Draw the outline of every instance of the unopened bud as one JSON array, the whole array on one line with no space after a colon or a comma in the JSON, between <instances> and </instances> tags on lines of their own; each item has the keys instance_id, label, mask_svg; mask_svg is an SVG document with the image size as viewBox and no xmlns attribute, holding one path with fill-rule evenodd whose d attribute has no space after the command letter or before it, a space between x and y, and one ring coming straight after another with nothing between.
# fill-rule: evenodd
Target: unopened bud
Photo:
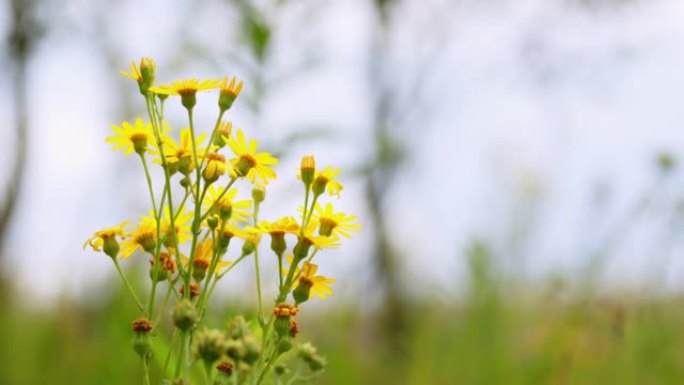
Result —
<instances>
[{"instance_id":1,"label":"unopened bud","mask_svg":"<svg viewBox=\"0 0 684 385\"><path fill-rule=\"evenodd\" d=\"M218 225L218 218L215 216L210 216L207 220L207 225L213 230L214 228L215 230Z\"/></svg>"},{"instance_id":2,"label":"unopened bud","mask_svg":"<svg viewBox=\"0 0 684 385\"><path fill-rule=\"evenodd\" d=\"M315 159L313 155L308 155L303 157L301 161L300 174L301 179L304 184L308 187L313 182L315 173Z\"/></svg>"},{"instance_id":3,"label":"unopened bud","mask_svg":"<svg viewBox=\"0 0 684 385\"><path fill-rule=\"evenodd\" d=\"M190 300L186 299L182 299L181 301L177 302L173 310L172 315L173 320L176 327L182 331L186 331L193 327L198 322L199 318L194 304Z\"/></svg>"},{"instance_id":4,"label":"unopened bud","mask_svg":"<svg viewBox=\"0 0 684 385\"><path fill-rule=\"evenodd\" d=\"M262 184L258 184L253 187L252 192L252 198L256 204L258 204L264 201L266 193L265 186L261 185Z\"/></svg>"},{"instance_id":5,"label":"unopened bud","mask_svg":"<svg viewBox=\"0 0 684 385\"><path fill-rule=\"evenodd\" d=\"M112 235L113 236L106 236L102 237L103 243L103 249L104 253L113 259L116 259L120 249L116 236Z\"/></svg>"},{"instance_id":6,"label":"unopened bud","mask_svg":"<svg viewBox=\"0 0 684 385\"><path fill-rule=\"evenodd\" d=\"M297 287L293 291L293 296L295 300L296 305L300 304L307 301L310 297L310 291L314 283L308 278L304 276L300 276Z\"/></svg>"}]
</instances>

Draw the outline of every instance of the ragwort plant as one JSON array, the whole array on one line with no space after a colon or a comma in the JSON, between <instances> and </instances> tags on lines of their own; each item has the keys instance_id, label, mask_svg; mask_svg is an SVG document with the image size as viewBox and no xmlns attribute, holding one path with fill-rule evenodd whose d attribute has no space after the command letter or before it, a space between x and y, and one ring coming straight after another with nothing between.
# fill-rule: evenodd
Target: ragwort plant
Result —
<instances>
[{"instance_id":1,"label":"ragwort plant","mask_svg":"<svg viewBox=\"0 0 684 385\"><path fill-rule=\"evenodd\" d=\"M113 126L114 136L105 139L127 155L137 154L146 179L152 209L132 227L129 221L96 232L83 244L110 257L119 276L137 305L138 317L132 324L133 350L141 356L145 384L151 384L150 370L155 351L151 338L165 338L157 328L162 317L171 316L174 325L163 360L157 360L163 384L260 384L264 383L289 384L313 380L325 367L325 360L310 343L295 344L299 330L296 319L300 306L316 295L323 299L333 293L329 285L335 280L318 274L313 259L320 251L338 246L341 237L348 237L360 227L352 216L335 211L332 204L322 202L326 194L339 197L343 185L335 178L340 171L330 166L317 171L313 155L303 156L298 177L304 186L303 205L297 214L270 221L260 219L259 209L266 196L265 184L277 178L273 168L279 161L267 152L257 152L258 142L247 138L241 128L233 133L233 123L223 120L244 86L235 79L211 80L188 79L164 85L155 85L156 65L151 58L143 58L139 65L131 62L131 71L121 73L136 81L146 104L148 118ZM205 324L207 306L220 280L227 278L235 266L250 260L254 263L257 304L256 319L249 323L240 315L229 321L224 329L209 328ZM275 256L270 264L277 272L277 291L271 311L264 310L260 253L260 241L264 235L270 236L270 248ZM211 132L197 132L193 118L197 92L218 90L218 116ZM133 288L120 266L120 261L136 254L146 255L150 262L148 291L143 296ZM165 101L176 95L187 112L188 126L176 134L164 117ZM251 199L238 200L238 186L241 182L251 186ZM155 183L149 168L154 165L162 168L163 181ZM239 248L239 257L231 261L224 258L230 248ZM194 365L203 367L204 376L195 379ZM288 370L287 363L297 365L298 370ZM166 295L158 292L165 287Z\"/></svg>"}]
</instances>

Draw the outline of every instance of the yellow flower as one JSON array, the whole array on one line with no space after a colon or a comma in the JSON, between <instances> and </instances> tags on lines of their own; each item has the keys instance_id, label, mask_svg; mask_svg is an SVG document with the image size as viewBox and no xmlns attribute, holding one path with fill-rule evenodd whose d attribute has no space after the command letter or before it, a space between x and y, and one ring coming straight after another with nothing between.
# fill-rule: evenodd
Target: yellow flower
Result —
<instances>
[{"instance_id":1,"label":"yellow flower","mask_svg":"<svg viewBox=\"0 0 684 385\"><path fill-rule=\"evenodd\" d=\"M340 173L340 169L334 169L330 166L328 166L322 171L317 171L312 186L312 190L315 195L321 195L326 188L330 196L335 195L338 197L340 196L340 192L343 188L342 184L334 178Z\"/></svg>"},{"instance_id":2,"label":"yellow flower","mask_svg":"<svg viewBox=\"0 0 684 385\"><path fill-rule=\"evenodd\" d=\"M216 181L219 177L225 173L228 167L225 162L225 158L223 155L213 152L209 152L206 156L207 161L203 171L202 175L207 182L212 183Z\"/></svg>"},{"instance_id":3,"label":"yellow flower","mask_svg":"<svg viewBox=\"0 0 684 385\"><path fill-rule=\"evenodd\" d=\"M275 221L271 222L267 221L260 221L258 225L258 229L263 232L272 235L277 235L292 234L297 235L299 231L299 225L295 219L291 216L289 216L280 218Z\"/></svg>"},{"instance_id":4,"label":"yellow flower","mask_svg":"<svg viewBox=\"0 0 684 385\"><path fill-rule=\"evenodd\" d=\"M153 252L156 246L156 222L146 217L142 217L136 229L128 234L128 238L123 241L121 245L120 256L122 258L128 258L139 249L151 253Z\"/></svg>"},{"instance_id":5,"label":"yellow flower","mask_svg":"<svg viewBox=\"0 0 684 385\"><path fill-rule=\"evenodd\" d=\"M220 200L217 200L224 188L211 185L208 190L203 203L203 205L207 211L213 204L212 213L226 220L231 220L237 222L246 222L251 215L251 212L247 209L251 208L252 204L251 200L245 200L235 201L236 196L238 191L233 188L226 192Z\"/></svg>"},{"instance_id":6,"label":"yellow flower","mask_svg":"<svg viewBox=\"0 0 684 385\"><path fill-rule=\"evenodd\" d=\"M232 150L239 158L230 159L237 175L249 178L253 183L257 176L266 184L268 180L276 178L276 173L269 167L278 163L278 160L266 152L256 153L258 145L257 141L252 139L247 143L243 132L239 129L236 137L224 138Z\"/></svg>"},{"instance_id":7,"label":"yellow flower","mask_svg":"<svg viewBox=\"0 0 684 385\"><path fill-rule=\"evenodd\" d=\"M131 72L119 71L122 75L134 80L138 83L140 91L143 95L146 95L148 89L153 84L155 79L156 65L152 58L146 57L142 57L139 68L133 60L131 63Z\"/></svg>"},{"instance_id":8,"label":"yellow flower","mask_svg":"<svg viewBox=\"0 0 684 385\"><path fill-rule=\"evenodd\" d=\"M83 250L89 245L94 251L99 252L105 242L112 239L116 240L116 236L122 238L125 236L125 232L123 228L129 221L128 220L123 222L117 226L112 227L103 229L96 232L83 244Z\"/></svg>"},{"instance_id":9,"label":"yellow flower","mask_svg":"<svg viewBox=\"0 0 684 385\"><path fill-rule=\"evenodd\" d=\"M174 223L174 227L176 235L176 238L178 245L182 244L191 239L191 227L190 222L194 215L192 211L188 211L182 210L175 218ZM161 233L167 246L173 246L173 239L171 235L171 227L170 210L167 205L164 210L164 215L161 222ZM149 219L154 222L154 213L150 211L151 216L153 217Z\"/></svg>"},{"instance_id":10,"label":"yellow flower","mask_svg":"<svg viewBox=\"0 0 684 385\"><path fill-rule=\"evenodd\" d=\"M146 153L148 147L148 143L154 143L152 127L151 123L144 124L142 118L138 118L133 125L126 121L122 122L121 126L113 125L112 129L116 135L106 138L106 142L114 144L114 150L125 149L124 155L128 156L133 152L140 154Z\"/></svg>"},{"instance_id":11,"label":"yellow flower","mask_svg":"<svg viewBox=\"0 0 684 385\"><path fill-rule=\"evenodd\" d=\"M204 91L214 89L218 86L219 80L203 80L201 81L195 78L191 79L183 80L174 82L170 85L162 85L158 87L150 87L151 91L159 95L179 95L183 106L190 110L196 105L196 93L199 91Z\"/></svg>"},{"instance_id":12,"label":"yellow flower","mask_svg":"<svg viewBox=\"0 0 684 385\"><path fill-rule=\"evenodd\" d=\"M230 108L242 89L243 85L243 81L236 82L236 78L232 77L231 81L229 83L226 76L219 84L220 93L218 105L222 112Z\"/></svg>"},{"instance_id":13,"label":"yellow flower","mask_svg":"<svg viewBox=\"0 0 684 385\"><path fill-rule=\"evenodd\" d=\"M185 95L194 94L199 91L204 91L217 88L219 84L219 80L211 79L201 81L196 78L189 79L173 82L169 85L161 85L156 87L152 87L149 89L157 94L170 95Z\"/></svg>"},{"instance_id":14,"label":"yellow flower","mask_svg":"<svg viewBox=\"0 0 684 385\"><path fill-rule=\"evenodd\" d=\"M357 217L353 215L347 215L343 212L333 213L333 204L327 203L323 209L319 204L316 204L315 209L317 220L319 224L319 234L326 236L334 235L335 237L342 236L350 239L352 231L357 231L362 227L358 224L353 222Z\"/></svg>"},{"instance_id":15,"label":"yellow flower","mask_svg":"<svg viewBox=\"0 0 684 385\"><path fill-rule=\"evenodd\" d=\"M194 162L194 152L192 144L191 129L185 128L180 131L180 142L178 143L171 137L164 135L162 138L164 153L167 162L171 168L179 170L182 174L186 175L193 171L196 166ZM197 154L198 158L203 157L204 151L201 146L207 135L203 133L199 135L195 138L198 149ZM161 158L156 158L155 163L161 164ZM155 154L159 155L159 151L154 151Z\"/></svg>"},{"instance_id":16,"label":"yellow flower","mask_svg":"<svg viewBox=\"0 0 684 385\"><path fill-rule=\"evenodd\" d=\"M298 277L293 288L294 289L301 285L306 285L309 289L309 299L315 295L324 300L329 296L333 296L333 291L329 284L335 283L335 279L322 276L317 276L315 275L318 269L318 265L308 262L304 262L301 269L296 269L295 277ZM292 266L293 259L293 255L288 255L287 259ZM283 274L287 275L288 271L286 269Z\"/></svg>"}]
</instances>

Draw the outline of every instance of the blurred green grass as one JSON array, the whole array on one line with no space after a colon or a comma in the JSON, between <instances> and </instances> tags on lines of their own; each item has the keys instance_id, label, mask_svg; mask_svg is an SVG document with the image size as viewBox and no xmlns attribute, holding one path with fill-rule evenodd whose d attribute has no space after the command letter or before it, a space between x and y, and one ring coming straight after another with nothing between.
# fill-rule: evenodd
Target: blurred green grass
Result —
<instances>
[{"instance_id":1,"label":"blurred green grass","mask_svg":"<svg viewBox=\"0 0 684 385\"><path fill-rule=\"evenodd\" d=\"M380 310L360 313L344 305L319 310L301 319L301 341L312 340L327 357L330 366L317 383L330 385L367 384L675 384L684 384L684 313L680 296L621 294L598 296L557 283L535 288L503 278L497 274L487 250L475 248L469 255L469 282L458 299L434 298L406 304L403 329L387 330ZM130 346L132 336L129 329L134 307L122 290L107 289L81 302L63 300L49 309L32 309L19 305L22 294L6 286L0 299L3 310L0 320L0 383L16 385L51 384L136 384L141 377L139 362ZM241 311L236 304L225 304L221 317Z\"/></svg>"}]
</instances>

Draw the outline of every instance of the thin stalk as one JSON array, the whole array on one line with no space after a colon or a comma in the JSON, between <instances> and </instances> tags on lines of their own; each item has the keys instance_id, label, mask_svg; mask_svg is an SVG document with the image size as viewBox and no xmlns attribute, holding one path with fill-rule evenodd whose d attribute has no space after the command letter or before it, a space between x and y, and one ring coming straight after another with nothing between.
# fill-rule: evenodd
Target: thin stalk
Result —
<instances>
[{"instance_id":1,"label":"thin stalk","mask_svg":"<svg viewBox=\"0 0 684 385\"><path fill-rule=\"evenodd\" d=\"M167 375L172 353L174 349L174 343L176 342L178 335L178 329L174 329L174 331L172 334L172 338L169 346L169 350L166 357L163 371L164 375Z\"/></svg>"},{"instance_id":2,"label":"thin stalk","mask_svg":"<svg viewBox=\"0 0 684 385\"><path fill-rule=\"evenodd\" d=\"M132 296L135 300L138 306L142 313L145 313L145 309L126 277L120 267L118 260L114 259L112 259L119 275Z\"/></svg>"},{"instance_id":3,"label":"thin stalk","mask_svg":"<svg viewBox=\"0 0 684 385\"><path fill-rule=\"evenodd\" d=\"M158 315L153 324L153 325L157 325L158 324L170 298L171 294L173 290L173 286L169 281L169 286L166 293L163 301Z\"/></svg>"},{"instance_id":4,"label":"thin stalk","mask_svg":"<svg viewBox=\"0 0 684 385\"><path fill-rule=\"evenodd\" d=\"M145 358L142 358L143 362L143 367L145 384L147 385L151 385L149 367L149 363L147 357L143 357Z\"/></svg>"},{"instance_id":5,"label":"thin stalk","mask_svg":"<svg viewBox=\"0 0 684 385\"><path fill-rule=\"evenodd\" d=\"M237 179L236 177L232 177L230 181L216 199L203 215L201 217L201 221L203 221L213 210L216 205L233 185Z\"/></svg>"},{"instance_id":6,"label":"thin stalk","mask_svg":"<svg viewBox=\"0 0 684 385\"><path fill-rule=\"evenodd\" d=\"M258 245L255 245L254 252L254 262L255 268L256 282L258 305L258 317L259 323L263 331L265 327L265 322L263 314L262 288L259 262L258 249ZM253 223L255 227L257 227L260 202L255 201L254 204L253 219Z\"/></svg>"}]
</instances>

